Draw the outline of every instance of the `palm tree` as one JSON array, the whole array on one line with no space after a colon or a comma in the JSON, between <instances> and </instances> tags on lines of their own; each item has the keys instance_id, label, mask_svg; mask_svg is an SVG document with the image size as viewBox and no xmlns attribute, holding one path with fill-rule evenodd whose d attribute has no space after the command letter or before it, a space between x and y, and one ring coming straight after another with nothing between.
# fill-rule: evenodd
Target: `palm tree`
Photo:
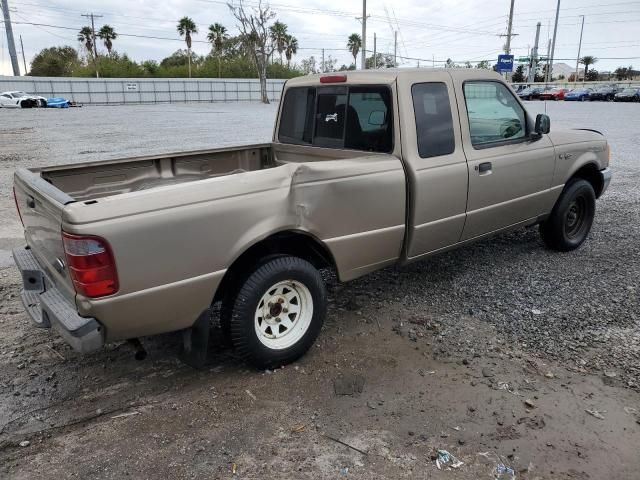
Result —
<instances>
[{"instance_id":1,"label":"palm tree","mask_svg":"<svg viewBox=\"0 0 640 480\"><path fill-rule=\"evenodd\" d=\"M91 56L93 56L93 32L91 27L85 26L79 32L77 38L79 42L83 43L86 49Z\"/></svg>"},{"instance_id":2,"label":"palm tree","mask_svg":"<svg viewBox=\"0 0 640 480\"><path fill-rule=\"evenodd\" d=\"M587 75L589 68L589 66L594 64L599 60L595 57L591 56L585 56L579 59L579 63L584 65L585 67L584 71L583 82L586 80Z\"/></svg>"},{"instance_id":3,"label":"palm tree","mask_svg":"<svg viewBox=\"0 0 640 480\"><path fill-rule=\"evenodd\" d=\"M224 26L219 23L216 23L209 26L209 32L207 35L207 39L212 45L216 56L218 60L218 77L221 78L221 61L220 57L222 52L224 42L228 37L227 30Z\"/></svg>"},{"instance_id":4,"label":"palm tree","mask_svg":"<svg viewBox=\"0 0 640 480\"><path fill-rule=\"evenodd\" d=\"M188 66L189 78L191 78L191 52L192 40L191 35L197 33L197 27L194 21L190 18L185 16L179 20L177 26L177 30L180 36L184 36L185 40L188 50Z\"/></svg>"},{"instance_id":5,"label":"palm tree","mask_svg":"<svg viewBox=\"0 0 640 480\"><path fill-rule=\"evenodd\" d=\"M285 51L285 55L287 59L287 68L290 68L290 63L293 55L297 54L298 42L296 38L291 35L287 35L286 40Z\"/></svg>"},{"instance_id":6,"label":"palm tree","mask_svg":"<svg viewBox=\"0 0 640 480\"><path fill-rule=\"evenodd\" d=\"M277 20L270 28L270 33L271 39L274 43L276 48L279 53L280 57L280 63L283 64L282 58L282 54L286 48L287 30L287 26L283 23Z\"/></svg>"},{"instance_id":7,"label":"palm tree","mask_svg":"<svg viewBox=\"0 0 640 480\"><path fill-rule=\"evenodd\" d=\"M102 39L106 48L108 52L109 56L111 56L113 44L112 41L117 38L117 34L113 28L105 23L99 31L97 36Z\"/></svg>"},{"instance_id":8,"label":"palm tree","mask_svg":"<svg viewBox=\"0 0 640 480\"><path fill-rule=\"evenodd\" d=\"M354 58L354 64L358 65L357 64L357 56L359 52L362 45L362 40L360 35L356 33L352 33L348 38L347 47L353 56Z\"/></svg>"}]
</instances>

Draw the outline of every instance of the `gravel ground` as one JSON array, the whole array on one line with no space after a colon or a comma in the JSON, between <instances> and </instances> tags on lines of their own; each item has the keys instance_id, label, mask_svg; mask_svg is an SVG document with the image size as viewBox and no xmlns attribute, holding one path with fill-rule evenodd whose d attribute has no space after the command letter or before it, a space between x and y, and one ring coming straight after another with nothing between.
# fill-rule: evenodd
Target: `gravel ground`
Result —
<instances>
[{"instance_id":1,"label":"gravel ground","mask_svg":"<svg viewBox=\"0 0 640 480\"><path fill-rule=\"evenodd\" d=\"M592 128L602 131L611 143L614 181L598 205L592 233L581 249L564 255L544 249L536 228L517 231L402 268L390 268L341 286L329 275L330 313L318 344L297 366L274 374L256 375L234 362L232 350L213 355L209 374L197 374L171 360L176 339L170 336L147 340L151 360L145 364L134 363L126 346L118 345L87 358L73 354L60 339L29 327L17 302L18 278L11 268L0 269L0 321L5 334L0 340L0 361L6 367L0 375L0 442L6 437L4 454L0 443L0 477L45 478L46 465L67 463L88 444L96 449L89 460L53 470L62 476L121 478L125 475L229 478L236 461L244 478L297 478L488 478L491 470L477 453L489 451L518 468L519 478L637 478L640 410L640 280L640 166L638 162L640 107L633 104L528 102L532 114L547 110L554 128ZM8 250L22 241L10 197L11 173L18 165L33 166L269 140L275 106L235 105L104 106L65 111L0 112L0 189L1 195L0 266L9 266ZM431 459L433 448L444 446L464 460L466 466L452 473L436 470ZM358 374L367 380L363 393L345 397L334 396L332 380ZM101 414L113 408L138 408L142 413L116 425ZM124 436L152 444L135 458L114 440ZM337 453L325 433L370 452L366 458L349 447ZM29 437L37 447L24 460L17 441ZM130 459L121 466L109 462L115 454ZM209 454L203 464L199 452Z\"/></svg>"}]
</instances>

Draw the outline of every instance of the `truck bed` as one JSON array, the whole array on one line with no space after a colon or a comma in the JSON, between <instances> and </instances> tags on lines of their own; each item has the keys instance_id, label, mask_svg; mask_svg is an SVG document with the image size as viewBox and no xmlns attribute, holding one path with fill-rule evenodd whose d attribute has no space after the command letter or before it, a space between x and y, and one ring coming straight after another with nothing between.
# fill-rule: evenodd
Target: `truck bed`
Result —
<instances>
[{"instance_id":1,"label":"truck bed","mask_svg":"<svg viewBox=\"0 0 640 480\"><path fill-rule=\"evenodd\" d=\"M181 183L269 168L274 165L270 144L241 147L223 148L209 151L181 153L165 156L145 157L52 167L32 171L39 174L46 181L76 201L85 201L97 198Z\"/></svg>"}]
</instances>

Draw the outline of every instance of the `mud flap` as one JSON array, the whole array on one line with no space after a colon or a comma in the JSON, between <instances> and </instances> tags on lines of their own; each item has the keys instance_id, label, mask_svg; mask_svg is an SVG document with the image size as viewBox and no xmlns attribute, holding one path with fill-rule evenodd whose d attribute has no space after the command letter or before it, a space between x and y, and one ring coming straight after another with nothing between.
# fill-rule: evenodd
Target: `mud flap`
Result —
<instances>
[{"instance_id":1,"label":"mud flap","mask_svg":"<svg viewBox=\"0 0 640 480\"><path fill-rule=\"evenodd\" d=\"M206 309L198 318L191 328L186 329L182 331L182 348L180 354L180 360L191 367L198 369L202 369L206 363L208 350L210 327L211 309Z\"/></svg>"}]
</instances>

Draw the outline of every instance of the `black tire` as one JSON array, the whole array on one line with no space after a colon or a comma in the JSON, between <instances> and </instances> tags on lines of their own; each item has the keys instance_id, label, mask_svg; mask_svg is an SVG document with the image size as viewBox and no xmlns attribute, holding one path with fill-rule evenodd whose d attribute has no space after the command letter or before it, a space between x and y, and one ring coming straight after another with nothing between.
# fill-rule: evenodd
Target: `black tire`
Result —
<instances>
[{"instance_id":1,"label":"black tire","mask_svg":"<svg viewBox=\"0 0 640 480\"><path fill-rule=\"evenodd\" d=\"M560 197L556 203L548 219L540 224L540 233L544 242L550 249L565 252L577 249L586 239L591 229L595 213L595 193L591 184L583 179L577 178L569 181L566 185Z\"/></svg>"},{"instance_id":2,"label":"black tire","mask_svg":"<svg viewBox=\"0 0 640 480\"><path fill-rule=\"evenodd\" d=\"M297 257L287 256L279 256L262 263L242 281L231 308L229 326L230 337L234 347L241 358L259 369L276 368L294 361L304 355L313 344L322 327L326 313L327 305L326 289L320 273L307 261ZM284 348L271 348L263 343L256 330L256 311L260 306L263 296L269 294L269 289L280 282L292 281L305 287L309 293L312 305L312 314L307 328L294 343ZM282 308L275 316L286 315L287 310ZM301 314L294 318L293 322L302 318L303 307L299 307ZM284 321L282 325L275 323L269 332L273 332L273 327L284 328ZM293 328L298 324L293 323Z\"/></svg>"}]
</instances>

